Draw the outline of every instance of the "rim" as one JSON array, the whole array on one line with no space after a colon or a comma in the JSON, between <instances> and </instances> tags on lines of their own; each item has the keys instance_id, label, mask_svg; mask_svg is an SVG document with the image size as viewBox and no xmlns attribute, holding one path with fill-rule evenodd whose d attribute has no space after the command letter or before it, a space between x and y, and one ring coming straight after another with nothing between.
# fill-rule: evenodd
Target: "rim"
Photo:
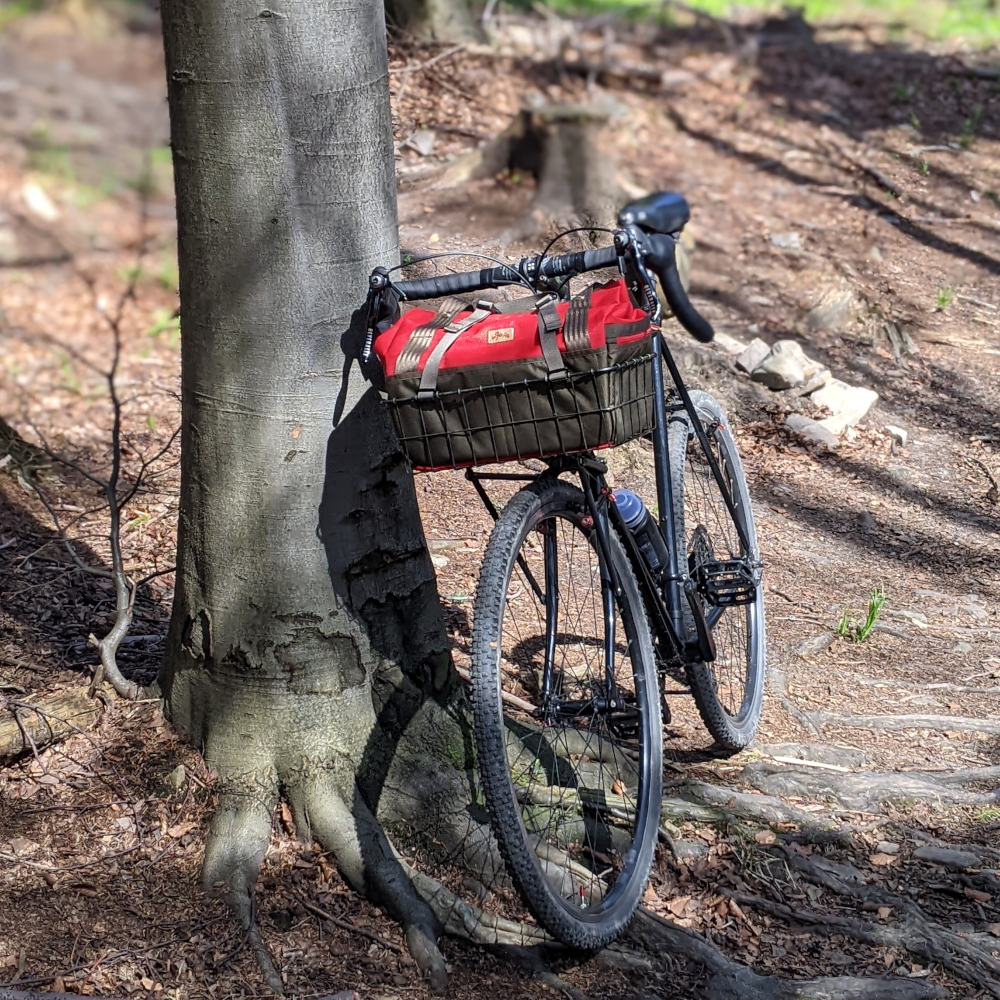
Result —
<instances>
[{"instance_id":1,"label":"rim","mask_svg":"<svg viewBox=\"0 0 1000 1000\"><path fill-rule=\"evenodd\" d=\"M507 703L503 710L509 776L525 840L534 846L534 862L550 895L582 922L603 918L620 900L638 863L649 811L642 794L647 780L649 720L638 712L638 698L644 683L641 653L634 653L621 607L615 609L613 680L623 707L620 712L595 712L595 705L606 697L605 632L599 559L596 545L571 512L541 509L532 517L519 540L500 622L500 690L534 706L535 714ZM555 629L546 630L546 563L551 581L552 549L557 553L559 598ZM552 664L549 699L544 691L546 655Z\"/></svg>"}]
</instances>

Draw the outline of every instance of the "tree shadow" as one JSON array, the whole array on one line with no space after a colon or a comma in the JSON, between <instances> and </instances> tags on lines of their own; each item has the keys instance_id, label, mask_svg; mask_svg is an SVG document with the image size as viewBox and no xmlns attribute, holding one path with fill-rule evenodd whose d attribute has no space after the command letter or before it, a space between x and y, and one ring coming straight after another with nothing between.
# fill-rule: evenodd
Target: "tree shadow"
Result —
<instances>
[{"instance_id":1,"label":"tree shadow","mask_svg":"<svg viewBox=\"0 0 1000 1000\"><path fill-rule=\"evenodd\" d=\"M955 205L924 196L918 187L925 149L961 157L974 150L977 137L1000 137L1000 98L996 81L974 76L958 57L910 48L900 41L872 42L859 46L836 36L836 30L859 26L811 26L795 11L750 25L728 24L735 46L726 45L724 34L706 27L662 29L661 42L681 43L736 57L753 65L752 91L770 104L779 123L806 122L816 130L812 145L828 149L830 165L854 175L859 163L838 151L838 135L862 146L865 155L886 152L899 159L899 153L867 137L875 130L901 127L909 131L909 165L914 181L903 181L905 203L953 220L968 215L969 178L937 162L929 169L934 181L953 189ZM799 186L813 186L819 195L877 213L897 225L902 233L927 247L963 259L993 274L1000 273L1000 250L994 255L938 234L930 224L907 220L898 202L886 192L884 201L867 196L865 189L881 190L881 183L869 176L853 185L855 192L830 190L829 180L774 158L773 153L741 149L709 128L692 124L673 103L668 108L678 128L713 146L719 153ZM962 219L962 225L995 237L996 228L975 219ZM742 133L754 134L754 118L740 115L737 126ZM733 113L720 101L718 112L724 121ZM775 137L760 132L758 137L769 142Z\"/></svg>"},{"instance_id":2,"label":"tree shadow","mask_svg":"<svg viewBox=\"0 0 1000 1000\"><path fill-rule=\"evenodd\" d=\"M14 660L25 660L47 673L66 670L89 677L98 661L97 652L86 643L89 633L105 634L114 619L115 597L110 581L86 573L73 563L60 536L32 498L18 499L19 486L13 478L3 477L0 489L0 652ZM144 584L137 593L133 627L117 653L117 661L125 676L144 684L153 679L159 666L166 629L168 610L149 586ZM82 562L103 569L109 568L101 556L87 544L74 541L74 548Z\"/></svg>"}]
</instances>

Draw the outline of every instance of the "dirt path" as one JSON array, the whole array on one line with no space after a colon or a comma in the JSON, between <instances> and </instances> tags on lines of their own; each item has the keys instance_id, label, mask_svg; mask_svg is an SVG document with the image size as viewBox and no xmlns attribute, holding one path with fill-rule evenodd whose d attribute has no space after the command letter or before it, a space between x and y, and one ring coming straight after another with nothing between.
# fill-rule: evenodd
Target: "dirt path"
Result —
<instances>
[{"instance_id":1,"label":"dirt path","mask_svg":"<svg viewBox=\"0 0 1000 1000\"><path fill-rule=\"evenodd\" d=\"M996 89L946 54L883 46L876 30L809 35L791 21L740 36L735 54L712 32L586 34L615 72L593 74L589 97L614 101L617 152L636 186L684 190L693 205L693 297L721 331L738 340L795 338L844 381L877 390L880 402L834 452L804 444L784 427L785 414L809 404L759 387L734 368L732 351L672 338L687 379L718 395L728 406L748 470L766 563L770 679L758 747L729 759L714 755L690 701L676 698L666 735L679 863L661 857L646 904L708 938L734 959L783 978L890 974L944 984L956 996L1000 995L993 946L1000 952L1000 805L994 792L1000 759L1000 519L989 476L1000 481L1000 113ZM152 705L116 706L93 733L0 770L0 966L21 984L96 993L183 997L256 995L260 981L233 922L197 885L206 815L213 805L212 780L193 751L179 746ZM14 422L29 415L54 438L99 456L106 412L96 389L78 374L73 352L104 357L95 294L113 301L136 254L136 200L126 191L88 205L79 177L28 174L34 124L54 115L53 96L37 80L58 47L75 96L53 146L66 147L111 79L136 127L102 120L105 160L126 165L163 138L144 133L160 72L145 35L124 35L118 63L85 58L86 43L38 30L18 47L16 122L0 163L0 223L35 254L0 270L0 415ZM455 53L428 73L394 74L400 162L403 245L479 249L520 216L531 198L531 179L500 177L452 189L436 187L442 164L498 130L531 92L553 100L587 100L587 76L517 52L515 32L507 56ZM347 891L326 859L294 841L288 821L277 816L259 904L266 934L296 995L319 995L353 985L367 998L422 994L393 925ZM65 566L45 512L7 469L0 476L0 674L5 696L29 700L54 686L78 684L93 656L85 641L108 596ZM177 342L171 333L170 195L154 190L144 277L126 317L125 377L136 385L135 449L154 448L176 423ZM491 525L459 473L418 480L425 523L458 658L467 646L476 570ZM635 939L615 955L558 960L563 978L592 997L690 997L706 975L688 960L644 953ZM544 988L508 959L449 940L454 996L538 996ZM138 565L169 565L175 504L169 467L135 508L127 555ZM170 591L147 591L125 664L138 677L156 668ZM826 641L846 607L860 615L875 585L888 593L881 625L866 642ZM98 561L106 556L83 484L60 483L60 504ZM636 443L614 458L615 474L652 495L648 456ZM952 943L908 952L898 936L918 940L911 903ZM932 841L971 846L978 858L923 860L913 853ZM425 158L405 144L416 127L438 127L433 153ZM854 839L803 834L803 816L819 826L853 825ZM36 179L59 217L31 208L25 185ZM896 354L885 325L909 334L916 352ZM964 942L979 949L973 972L951 958ZM799 822L766 821L767 795ZM399 50L394 67L414 66L430 54ZM662 71L662 85L627 69L638 66ZM883 430L888 423L908 432L904 448ZM304 899L342 921L317 920ZM713 801L699 781L723 787Z\"/></svg>"}]
</instances>

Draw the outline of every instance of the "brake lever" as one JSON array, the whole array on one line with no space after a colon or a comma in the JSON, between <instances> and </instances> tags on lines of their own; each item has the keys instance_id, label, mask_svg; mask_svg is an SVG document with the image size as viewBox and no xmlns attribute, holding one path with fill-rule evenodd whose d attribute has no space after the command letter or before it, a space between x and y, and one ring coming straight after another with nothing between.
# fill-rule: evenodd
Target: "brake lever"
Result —
<instances>
[{"instance_id":1,"label":"brake lever","mask_svg":"<svg viewBox=\"0 0 1000 1000\"><path fill-rule=\"evenodd\" d=\"M656 290L655 280L647 268L643 259L646 253L641 232L637 227L631 225L626 227L624 231L628 236L628 246L631 250L632 261L643 283L643 289L649 309L651 323L654 327L659 326L663 311L662 304Z\"/></svg>"}]
</instances>

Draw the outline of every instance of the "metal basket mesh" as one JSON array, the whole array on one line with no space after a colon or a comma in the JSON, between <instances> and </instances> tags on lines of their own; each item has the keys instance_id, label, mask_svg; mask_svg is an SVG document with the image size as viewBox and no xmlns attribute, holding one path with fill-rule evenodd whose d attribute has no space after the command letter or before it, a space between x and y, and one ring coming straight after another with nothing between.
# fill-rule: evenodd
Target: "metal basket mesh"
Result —
<instances>
[{"instance_id":1,"label":"metal basket mesh","mask_svg":"<svg viewBox=\"0 0 1000 1000\"><path fill-rule=\"evenodd\" d=\"M604 368L572 372L563 380L540 378L440 391L427 401L414 398L386 400L401 444L416 469L452 468L581 452L622 443L650 432L654 425L652 356L646 355Z\"/></svg>"}]
</instances>

